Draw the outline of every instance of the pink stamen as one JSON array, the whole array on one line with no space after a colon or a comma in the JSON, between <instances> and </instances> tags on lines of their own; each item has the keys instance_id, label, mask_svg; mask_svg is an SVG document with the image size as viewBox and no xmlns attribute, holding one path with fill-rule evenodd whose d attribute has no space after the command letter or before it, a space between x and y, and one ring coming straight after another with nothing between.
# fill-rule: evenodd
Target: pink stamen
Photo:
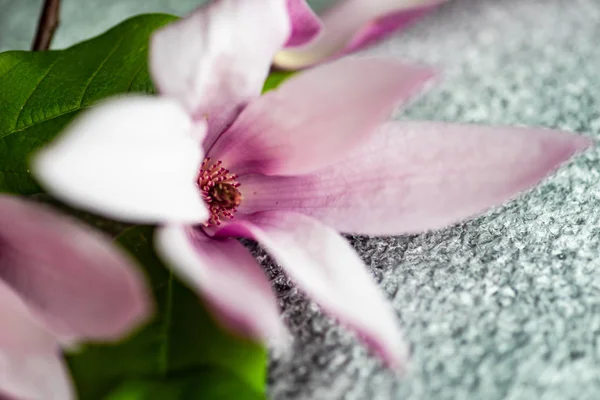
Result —
<instances>
[{"instance_id":1,"label":"pink stamen","mask_svg":"<svg viewBox=\"0 0 600 400\"><path fill-rule=\"evenodd\" d=\"M229 173L228 169L224 168L220 160L213 164L208 157L203 160L197 181L203 197L209 209L210 213L209 219L204 225L207 227L216 226L220 226L224 220L232 219L237 211L241 199L241 195L237 189L241 185L237 181L238 175ZM233 198L227 197L232 195Z\"/></svg>"}]
</instances>

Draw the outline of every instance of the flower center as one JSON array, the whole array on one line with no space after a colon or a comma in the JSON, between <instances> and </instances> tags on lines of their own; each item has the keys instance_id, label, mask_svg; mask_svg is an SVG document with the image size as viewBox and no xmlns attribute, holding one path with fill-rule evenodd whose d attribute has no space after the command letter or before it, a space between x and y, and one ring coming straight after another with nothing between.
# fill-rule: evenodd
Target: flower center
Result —
<instances>
[{"instance_id":1,"label":"flower center","mask_svg":"<svg viewBox=\"0 0 600 400\"><path fill-rule=\"evenodd\" d=\"M242 200L242 196L238 188L241 184L237 182L237 175L231 173L226 168L222 167L222 162L211 163L210 158L205 158L201 166L198 180L198 184L202 192L203 197L209 208L210 214L209 220L204 225L208 227L220 225L223 220L232 219L236 211Z\"/></svg>"}]
</instances>

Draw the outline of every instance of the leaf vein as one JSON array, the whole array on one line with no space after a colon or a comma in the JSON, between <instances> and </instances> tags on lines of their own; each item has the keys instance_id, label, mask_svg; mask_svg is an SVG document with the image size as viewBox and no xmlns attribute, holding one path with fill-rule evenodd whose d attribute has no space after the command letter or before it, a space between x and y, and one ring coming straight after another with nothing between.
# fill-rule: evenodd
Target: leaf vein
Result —
<instances>
[{"instance_id":1,"label":"leaf vein","mask_svg":"<svg viewBox=\"0 0 600 400\"><path fill-rule=\"evenodd\" d=\"M129 85L128 84L127 92L131 92L131 88L135 80L140 73L143 69L143 68L146 64L146 60L143 60L140 67L138 69L134 75Z\"/></svg>"},{"instance_id":2,"label":"leaf vein","mask_svg":"<svg viewBox=\"0 0 600 400\"><path fill-rule=\"evenodd\" d=\"M159 374L165 375L169 370L168 366L169 348L169 331L171 327L172 317L173 293L173 273L169 269L169 277L167 289L167 294L165 314L163 321L161 333L161 341L159 355Z\"/></svg>"},{"instance_id":3,"label":"leaf vein","mask_svg":"<svg viewBox=\"0 0 600 400\"><path fill-rule=\"evenodd\" d=\"M122 43L124 39L124 35L121 38L113 48L107 55L105 59L102 61L96 70L92 75L87 83L83 94L79 103L79 108L83 107L82 106L88 91L97 75L108 61L111 58Z\"/></svg>"},{"instance_id":4,"label":"leaf vein","mask_svg":"<svg viewBox=\"0 0 600 400\"><path fill-rule=\"evenodd\" d=\"M83 107L78 109L77 108L69 110L66 111L59 114L53 115L52 116L45 119L39 120L34 123L26 125L21 128L17 129L16 128L10 131L3 135L0 134L0 138L4 138L12 134L21 132L35 125L50 121L57 118L64 116L71 113L84 110L90 107Z\"/></svg>"},{"instance_id":5,"label":"leaf vein","mask_svg":"<svg viewBox=\"0 0 600 400\"><path fill-rule=\"evenodd\" d=\"M35 85L33 90L29 95L25 101L18 114L15 123L14 128L16 131L21 116L25 109L28 103L35 93L43 81L45 80L52 70L54 66L61 58L59 56L50 66L46 72L40 80Z\"/></svg>"},{"instance_id":6,"label":"leaf vein","mask_svg":"<svg viewBox=\"0 0 600 400\"><path fill-rule=\"evenodd\" d=\"M0 75L0 78L2 78L8 74L8 73L21 64L26 60L22 60L12 66L7 70L6 70L4 74Z\"/></svg>"}]
</instances>

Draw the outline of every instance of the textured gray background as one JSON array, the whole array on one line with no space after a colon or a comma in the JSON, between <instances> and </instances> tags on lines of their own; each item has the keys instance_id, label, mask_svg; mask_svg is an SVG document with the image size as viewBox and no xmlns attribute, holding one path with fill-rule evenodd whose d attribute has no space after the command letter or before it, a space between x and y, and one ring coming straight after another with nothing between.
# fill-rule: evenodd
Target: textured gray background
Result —
<instances>
[{"instance_id":1,"label":"textured gray background","mask_svg":"<svg viewBox=\"0 0 600 400\"><path fill-rule=\"evenodd\" d=\"M449 229L416 236L385 238L350 238L393 304L413 349L412 370L405 379L398 379L381 367L349 334L326 318L259 252L278 291L286 320L296 338L292 355L274 357L270 373L270 391L275 399L514 399L600 399L600 178L599 150L590 150L533 191L483 217ZM418 60L442 67L447 79L398 117L494 124L525 124L567 129L597 137L600 127L600 0L455 0L405 34L398 35L368 52ZM196 3L192 0L135 1L65 0L63 25L54 45L59 48L101 31L126 16L145 11L187 12ZM0 0L0 49L29 47L38 0Z\"/></svg>"}]
</instances>

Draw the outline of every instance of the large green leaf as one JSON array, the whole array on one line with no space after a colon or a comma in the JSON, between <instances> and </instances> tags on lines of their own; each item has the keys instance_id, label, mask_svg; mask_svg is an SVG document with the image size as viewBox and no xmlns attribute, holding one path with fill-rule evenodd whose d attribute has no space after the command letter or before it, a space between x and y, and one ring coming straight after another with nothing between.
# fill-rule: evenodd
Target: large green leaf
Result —
<instances>
[{"instance_id":1,"label":"large green leaf","mask_svg":"<svg viewBox=\"0 0 600 400\"><path fill-rule=\"evenodd\" d=\"M27 164L29 155L38 148L47 143L80 111L109 96L127 92L153 92L153 86L148 73L147 60L149 37L154 30L174 20L173 16L158 14L149 14L131 18L99 36L64 50L44 52L11 51L0 54L0 192L9 192L23 194L33 194L41 191L29 173Z\"/></svg>"},{"instance_id":2,"label":"large green leaf","mask_svg":"<svg viewBox=\"0 0 600 400\"><path fill-rule=\"evenodd\" d=\"M143 266L155 296L157 307L157 316L150 324L124 342L116 345L90 345L79 353L67 358L81 399L90 400L101 399L122 384L126 383L124 392L139 390L140 394L132 399L147 399L142 394L154 387L167 391L190 390L201 390L189 387L188 383L177 383L185 376L198 379L207 393L222 393L227 390L225 382L232 381L230 396L225 398L247 399L263 398L266 375L266 351L259 345L234 336L219 327L201 304L196 294L178 281L156 256L152 248L152 229L147 227L134 227L119 236L117 242L131 252Z\"/></svg>"},{"instance_id":3,"label":"large green leaf","mask_svg":"<svg viewBox=\"0 0 600 400\"><path fill-rule=\"evenodd\" d=\"M147 63L149 37L154 30L176 19L176 17L162 14L150 14L137 16L125 21L101 35L64 50L44 52L11 51L0 54L0 191L18 194L34 194L43 192L29 172L28 166L29 156L36 150L49 142L82 110L107 97L128 92L154 93L154 88L148 72ZM274 88L292 74L288 72L274 71L270 75L265 83L264 91Z\"/></svg>"},{"instance_id":4,"label":"large green leaf","mask_svg":"<svg viewBox=\"0 0 600 400\"><path fill-rule=\"evenodd\" d=\"M247 384L226 372L214 369L200 370L193 371L185 376L172 378L167 380L137 380L127 382L109 395L105 400L189 400L193 399L212 400L264 400L265 397L249 389Z\"/></svg>"}]
</instances>

